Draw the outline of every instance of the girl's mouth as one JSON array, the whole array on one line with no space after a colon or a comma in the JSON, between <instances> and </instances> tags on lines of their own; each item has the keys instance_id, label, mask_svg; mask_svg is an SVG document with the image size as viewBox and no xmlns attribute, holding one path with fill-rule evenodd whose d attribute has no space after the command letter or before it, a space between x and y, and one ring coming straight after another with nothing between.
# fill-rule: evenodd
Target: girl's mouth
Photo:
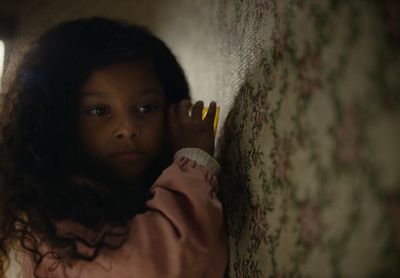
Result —
<instances>
[{"instance_id":1,"label":"girl's mouth","mask_svg":"<svg viewBox=\"0 0 400 278\"><path fill-rule=\"evenodd\" d=\"M117 152L110 155L111 158L118 160L127 161L131 161L139 159L142 155L144 153L133 150L125 150L123 151Z\"/></svg>"}]
</instances>

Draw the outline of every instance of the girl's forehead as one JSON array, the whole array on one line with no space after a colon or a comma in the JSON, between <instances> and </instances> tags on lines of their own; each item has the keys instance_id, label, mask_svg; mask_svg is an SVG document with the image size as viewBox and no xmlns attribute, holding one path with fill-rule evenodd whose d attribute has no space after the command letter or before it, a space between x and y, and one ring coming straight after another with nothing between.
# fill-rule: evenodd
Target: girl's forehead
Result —
<instances>
[{"instance_id":1,"label":"girl's forehead","mask_svg":"<svg viewBox=\"0 0 400 278\"><path fill-rule=\"evenodd\" d=\"M163 89L159 80L151 65L140 63L120 63L99 69L96 69L91 72L87 80L83 85L81 89L82 95L86 97L103 96L117 92L125 92L142 97L147 96L162 97L164 94Z\"/></svg>"},{"instance_id":2,"label":"girl's forehead","mask_svg":"<svg viewBox=\"0 0 400 278\"><path fill-rule=\"evenodd\" d=\"M147 81L158 81L158 78L153 66L149 63L140 62L142 63L118 63L110 65L105 67L94 69L89 73L88 81L92 79L127 79Z\"/></svg>"}]
</instances>

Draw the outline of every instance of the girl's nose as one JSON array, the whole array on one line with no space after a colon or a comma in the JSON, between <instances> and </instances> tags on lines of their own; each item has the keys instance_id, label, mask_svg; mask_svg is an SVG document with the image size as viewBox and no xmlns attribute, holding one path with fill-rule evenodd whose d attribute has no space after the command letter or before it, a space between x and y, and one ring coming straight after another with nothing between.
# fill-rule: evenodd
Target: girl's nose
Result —
<instances>
[{"instance_id":1,"label":"girl's nose","mask_svg":"<svg viewBox=\"0 0 400 278\"><path fill-rule=\"evenodd\" d=\"M139 131L136 125L131 121L125 121L116 129L115 133L115 137L118 139L132 139L138 136L139 135Z\"/></svg>"}]
</instances>

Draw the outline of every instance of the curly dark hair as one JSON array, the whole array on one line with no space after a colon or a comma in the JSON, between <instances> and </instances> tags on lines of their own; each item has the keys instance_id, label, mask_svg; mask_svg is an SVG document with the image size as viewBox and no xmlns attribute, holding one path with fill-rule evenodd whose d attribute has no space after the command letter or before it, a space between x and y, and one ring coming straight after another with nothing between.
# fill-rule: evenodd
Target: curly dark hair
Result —
<instances>
[{"instance_id":1,"label":"curly dark hair","mask_svg":"<svg viewBox=\"0 0 400 278\"><path fill-rule=\"evenodd\" d=\"M134 24L99 17L79 19L62 23L51 29L34 42L29 51L25 53L8 90L2 94L0 121L0 276L4 276L9 262L9 253L15 243L32 253L37 267L45 255L40 252L39 247L43 241L54 246L54 256L59 259L64 256L70 259L93 260L102 247L117 248L101 240L94 244L77 237L73 238L62 237L56 233L55 221L70 219L90 229L96 230L106 225L127 227L128 220L145 210L144 203L149 197L149 186L160 173L166 162L172 159L171 153L165 152L164 160L149 170L148 179L143 185L132 188L110 185L105 181L88 179L79 167L80 146L77 131L78 100L80 89L94 69L100 69L120 62L151 63L165 93L166 107L185 98L190 98L188 84L183 71L177 60L166 45L145 28ZM76 244L78 240L97 250L92 256L85 256L77 251ZM62 255L55 250L69 250Z\"/></svg>"}]
</instances>

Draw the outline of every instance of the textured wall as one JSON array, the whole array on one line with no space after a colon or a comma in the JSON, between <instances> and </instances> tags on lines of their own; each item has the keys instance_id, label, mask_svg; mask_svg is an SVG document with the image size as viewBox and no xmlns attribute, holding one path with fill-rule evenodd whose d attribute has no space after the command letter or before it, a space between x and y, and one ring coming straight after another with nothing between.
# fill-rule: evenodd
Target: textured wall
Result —
<instances>
[{"instance_id":1,"label":"textured wall","mask_svg":"<svg viewBox=\"0 0 400 278\"><path fill-rule=\"evenodd\" d=\"M400 58L399 7L396 1L288 0L219 0L121 1L89 0L72 3L66 0L54 1L39 0L25 3L20 12L22 24L16 45L22 46L34 35L53 23L70 18L92 15L103 15L128 19L145 24L168 43L177 55L187 73L195 99L216 100L223 107L218 138L219 157L223 166L221 181L230 234L230 254L229 277L400 277L400 146Z\"/></svg>"},{"instance_id":2,"label":"textured wall","mask_svg":"<svg viewBox=\"0 0 400 278\"><path fill-rule=\"evenodd\" d=\"M240 84L231 91L236 97L225 124L225 133L220 142L223 171L221 178L224 188L230 235L230 277L399 277L400 227L400 101L399 5L393 1L376 2L372 1L226 1L220 1L220 12L227 15L220 20L220 30L224 30L225 52L232 71L237 73L237 77L226 76L227 83Z\"/></svg>"}]
</instances>

